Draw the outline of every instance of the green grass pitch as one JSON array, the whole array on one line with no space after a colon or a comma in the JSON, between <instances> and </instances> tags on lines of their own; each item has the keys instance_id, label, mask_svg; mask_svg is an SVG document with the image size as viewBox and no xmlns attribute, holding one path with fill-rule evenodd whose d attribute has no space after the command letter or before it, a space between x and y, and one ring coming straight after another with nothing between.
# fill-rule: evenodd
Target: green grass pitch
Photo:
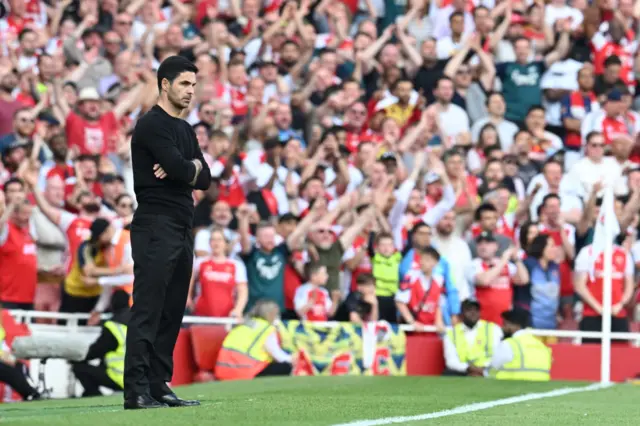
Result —
<instances>
[{"instance_id":1,"label":"green grass pitch","mask_svg":"<svg viewBox=\"0 0 640 426\"><path fill-rule=\"evenodd\" d=\"M532 383L516 382L499 382L487 379L424 377L305 377L262 379L251 381L201 384L175 389L180 397L201 399L202 406L194 408L170 408L141 411L123 411L121 395L97 398L58 400L0 405L0 425L51 426L160 426L166 425L187 426L272 426L327 426L361 420L432 413L474 403L496 400L536 392L545 392L560 388L586 386L582 383L566 382ZM525 402L439 418L405 423L410 425L519 426L561 425L565 426L640 425L640 386L617 385L611 388Z\"/></svg>"}]
</instances>

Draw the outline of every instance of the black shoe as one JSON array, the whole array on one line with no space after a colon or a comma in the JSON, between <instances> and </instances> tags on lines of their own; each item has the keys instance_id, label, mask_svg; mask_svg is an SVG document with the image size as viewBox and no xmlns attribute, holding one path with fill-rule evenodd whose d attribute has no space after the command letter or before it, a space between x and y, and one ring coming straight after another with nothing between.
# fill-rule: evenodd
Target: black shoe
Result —
<instances>
[{"instance_id":1,"label":"black shoe","mask_svg":"<svg viewBox=\"0 0 640 426\"><path fill-rule=\"evenodd\" d=\"M170 393L156 398L160 403L164 403L170 407L186 407L199 406L200 402L196 400L184 400L176 396L175 393Z\"/></svg>"},{"instance_id":2,"label":"black shoe","mask_svg":"<svg viewBox=\"0 0 640 426\"><path fill-rule=\"evenodd\" d=\"M124 402L124 410L133 409L144 409L163 408L168 406L163 403L159 402L155 399L147 395L140 395L133 398L126 399Z\"/></svg>"}]
</instances>

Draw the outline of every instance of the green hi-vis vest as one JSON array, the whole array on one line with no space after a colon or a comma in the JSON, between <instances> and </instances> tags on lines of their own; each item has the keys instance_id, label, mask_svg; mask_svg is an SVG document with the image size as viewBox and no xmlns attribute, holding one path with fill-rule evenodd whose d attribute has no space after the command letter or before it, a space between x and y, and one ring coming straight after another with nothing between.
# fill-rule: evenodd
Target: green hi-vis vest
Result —
<instances>
[{"instance_id":1,"label":"green hi-vis vest","mask_svg":"<svg viewBox=\"0 0 640 426\"><path fill-rule=\"evenodd\" d=\"M0 355L4 354L3 353L3 343L6 336L6 333L1 324L0 326Z\"/></svg>"},{"instance_id":2,"label":"green hi-vis vest","mask_svg":"<svg viewBox=\"0 0 640 426\"><path fill-rule=\"evenodd\" d=\"M372 271L376 284L376 296L388 297L395 296L399 288L399 271L402 258L402 254L398 252L389 257L385 257L379 254L375 254L371 259Z\"/></svg>"},{"instance_id":3,"label":"green hi-vis vest","mask_svg":"<svg viewBox=\"0 0 640 426\"><path fill-rule=\"evenodd\" d=\"M511 347L514 359L495 372L496 379L505 380L544 381L549 381L552 360L551 349L534 336L528 333L522 333L514 337L509 338L505 340Z\"/></svg>"},{"instance_id":4,"label":"green hi-vis vest","mask_svg":"<svg viewBox=\"0 0 640 426\"><path fill-rule=\"evenodd\" d=\"M474 344L470 347L464 334L464 330L465 326L460 322L447 332L449 339L454 343L459 360L464 363L468 363L480 367L487 367L490 363L494 350L493 344L494 338L494 324L483 320L479 320L476 326L477 332Z\"/></svg>"},{"instance_id":5,"label":"green hi-vis vest","mask_svg":"<svg viewBox=\"0 0 640 426\"><path fill-rule=\"evenodd\" d=\"M116 339L118 343L118 347L105 355L105 362L107 370L107 375L117 384L123 389L125 357L127 326L113 321L107 321L104 325L113 335Z\"/></svg>"}]
</instances>

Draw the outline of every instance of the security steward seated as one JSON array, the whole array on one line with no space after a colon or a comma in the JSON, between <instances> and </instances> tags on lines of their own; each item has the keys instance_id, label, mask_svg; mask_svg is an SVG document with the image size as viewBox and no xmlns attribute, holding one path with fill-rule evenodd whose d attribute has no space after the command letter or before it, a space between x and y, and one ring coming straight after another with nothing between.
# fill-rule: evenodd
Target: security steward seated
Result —
<instances>
[{"instance_id":1,"label":"security steward seated","mask_svg":"<svg viewBox=\"0 0 640 426\"><path fill-rule=\"evenodd\" d=\"M4 342L6 335L2 322L2 315L0 315L0 382L6 383L22 397L26 401L38 400L42 397L38 392L29 382L28 370L24 364L16 360L9 350L8 346ZM2 306L0 306L0 311L2 310Z\"/></svg>"},{"instance_id":2,"label":"security steward seated","mask_svg":"<svg viewBox=\"0 0 640 426\"><path fill-rule=\"evenodd\" d=\"M126 291L119 289L113 292L111 301L112 311L112 319L107 321L103 324L100 336L90 347L84 361L79 363L74 363L72 367L74 374L84 389L82 397L98 396L102 395L98 387L102 386L117 391L123 391L124 362L127 325L129 318L129 295ZM102 363L98 366L91 365L87 362L94 359L100 359Z\"/></svg>"},{"instance_id":3,"label":"security steward seated","mask_svg":"<svg viewBox=\"0 0 640 426\"><path fill-rule=\"evenodd\" d=\"M529 312L520 309L502 312L504 339L497 348L485 375L492 376L500 380L549 381L552 359L551 350L528 330L530 316Z\"/></svg>"},{"instance_id":4,"label":"security steward seated","mask_svg":"<svg viewBox=\"0 0 640 426\"><path fill-rule=\"evenodd\" d=\"M273 324L280 316L279 307L275 302L267 300L260 300L256 304L244 322L234 327L226 337L219 352L215 368L215 377L219 380L231 380L252 379L256 377L290 375L292 370L292 357L281 348L278 342L277 330Z\"/></svg>"},{"instance_id":5,"label":"security steward seated","mask_svg":"<svg viewBox=\"0 0 640 426\"><path fill-rule=\"evenodd\" d=\"M503 336L503 332L498 325L480 319L480 304L475 300L467 299L461 303L462 322L457 324L448 330L444 338L444 355L446 368L442 375L451 376L483 376L485 368L489 365L495 350L499 346Z\"/></svg>"}]
</instances>

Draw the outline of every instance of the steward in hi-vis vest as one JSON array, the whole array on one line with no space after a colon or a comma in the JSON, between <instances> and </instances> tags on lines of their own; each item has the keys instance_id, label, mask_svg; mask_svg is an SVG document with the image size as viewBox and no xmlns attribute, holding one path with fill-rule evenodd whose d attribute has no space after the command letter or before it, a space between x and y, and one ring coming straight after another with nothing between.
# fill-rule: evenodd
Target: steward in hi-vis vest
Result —
<instances>
[{"instance_id":1,"label":"steward in hi-vis vest","mask_svg":"<svg viewBox=\"0 0 640 426\"><path fill-rule=\"evenodd\" d=\"M283 351L278 342L277 331L273 323L279 316L279 307L275 302L263 300L255 304L248 318L242 323L234 327L225 338L217 359L215 369L215 377L219 380L232 380L251 379L256 377L291 374L292 368L292 356Z\"/></svg>"},{"instance_id":2,"label":"steward in hi-vis vest","mask_svg":"<svg viewBox=\"0 0 640 426\"><path fill-rule=\"evenodd\" d=\"M489 366L491 359L503 336L502 330L494 323L485 321L480 319L480 303L474 300L468 299L461 303L462 321L448 330L444 339L444 354L446 367L443 374L450 376L483 376L485 368Z\"/></svg>"},{"instance_id":3,"label":"steward in hi-vis vest","mask_svg":"<svg viewBox=\"0 0 640 426\"><path fill-rule=\"evenodd\" d=\"M527 327L529 323L529 312L518 309L514 309L503 313L503 330L505 337L494 353L489 368L489 374L497 379L504 380L543 381L549 381L552 362L551 349L544 344L541 340L531 334Z\"/></svg>"},{"instance_id":4,"label":"steward in hi-vis vest","mask_svg":"<svg viewBox=\"0 0 640 426\"><path fill-rule=\"evenodd\" d=\"M84 389L82 397L89 397L102 395L98 387L103 386L118 391L123 391L124 362L127 325L129 318L129 295L126 291L119 289L113 293L111 301L113 315L111 320L107 321L103 324L100 336L90 347L84 361L73 365L73 372ZM101 359L100 366L92 366L86 362L94 359Z\"/></svg>"}]
</instances>

